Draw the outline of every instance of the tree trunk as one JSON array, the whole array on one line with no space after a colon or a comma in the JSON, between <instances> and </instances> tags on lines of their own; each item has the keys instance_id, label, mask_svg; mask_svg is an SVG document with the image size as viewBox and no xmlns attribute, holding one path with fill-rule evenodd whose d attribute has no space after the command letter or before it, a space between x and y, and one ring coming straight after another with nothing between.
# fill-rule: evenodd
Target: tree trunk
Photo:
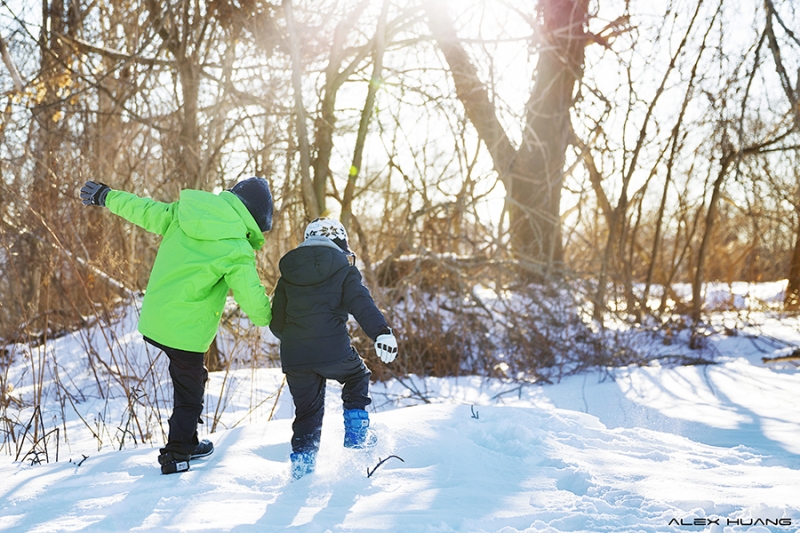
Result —
<instances>
[{"instance_id":1,"label":"tree trunk","mask_svg":"<svg viewBox=\"0 0 800 533\"><path fill-rule=\"evenodd\" d=\"M627 166L627 171L623 171L623 176L618 203L608 221L609 232L605 250L602 259L597 292L595 299L594 317L600 321L605 310L607 282L609 275L614 269L615 263L621 264L624 270L626 262L623 255L623 243L627 216L629 187L634 173L638 167L638 160L642 149L647 141L647 133L656 104L667 86L668 81L684 48L687 44L702 6L702 0L695 7L695 11L680 43L674 53L658 87L648 106L630 161ZM705 37L698 58L702 55L705 44ZM632 287L632 280L626 279L625 283ZM705 36L714 24L714 17ZM635 310L638 303L631 302ZM631 297L633 291L627 291Z\"/></svg>"},{"instance_id":2,"label":"tree trunk","mask_svg":"<svg viewBox=\"0 0 800 533\"><path fill-rule=\"evenodd\" d=\"M763 0L766 13L766 23L765 32L782 88L793 111L794 129L800 129L800 84L800 72L798 72L796 88L792 87L791 81L787 70L783 63L780 45L775 35L774 26L775 21L782 26L784 31L789 31L778 16L772 0ZM795 310L800 309L800 226L797 231L794 248L789 267L787 288L784 297L784 305L787 310Z\"/></svg>"},{"instance_id":3,"label":"tree trunk","mask_svg":"<svg viewBox=\"0 0 800 533\"><path fill-rule=\"evenodd\" d=\"M39 80L46 90L44 99L31 110L37 126L35 134L34 164L29 205L39 215L54 227L60 227L57 218L61 212L59 208L60 200L56 174L60 166L59 159L63 138L62 124L57 118L62 108L56 95L60 76L65 75L69 55L67 48L58 36L67 32L66 16L64 0L54 0L48 4L47 0L43 0L42 7L43 25L39 40L39 46L41 57ZM51 272L44 266L52 264L48 256L53 252L50 248L37 245L32 267L32 280L27 297L29 315L35 316L47 310L40 308L41 300L40 289L49 282ZM49 238L45 233L40 233L37 238L45 241Z\"/></svg>"},{"instance_id":4,"label":"tree trunk","mask_svg":"<svg viewBox=\"0 0 800 533\"><path fill-rule=\"evenodd\" d=\"M223 370L224 368L222 361L221 353L219 349L217 336L215 336L213 341L204 356L204 364L209 372L215 372Z\"/></svg>"},{"instance_id":5,"label":"tree trunk","mask_svg":"<svg viewBox=\"0 0 800 533\"><path fill-rule=\"evenodd\" d=\"M569 113L573 103L573 92L576 81L582 76L589 0L540 0L543 23L540 27L545 45L541 48L532 90L526 106L526 122L521 146L515 150L498 120L495 108L468 55L456 35L453 24L441 2L426 3L429 26L450 68L459 98L465 108L466 113L492 157L495 170L505 186L510 215L510 231L512 250L523 263L546 272L562 259L560 208L565 153L570 135Z\"/></svg>"},{"instance_id":6,"label":"tree trunk","mask_svg":"<svg viewBox=\"0 0 800 533\"><path fill-rule=\"evenodd\" d=\"M734 153L728 152L721 157L720 164L720 169L717 177L714 183L708 209L706 215L705 229L698 252L696 271L692 287L692 317L695 322L700 320L703 300L702 293L702 287L705 280L705 268L707 257L707 252L711 243L718 207L721 188L731 163L734 161Z\"/></svg>"},{"instance_id":7,"label":"tree trunk","mask_svg":"<svg viewBox=\"0 0 800 533\"><path fill-rule=\"evenodd\" d=\"M784 305L785 309L795 311L800 309L800 225L796 232L795 243L793 253L790 261L787 286L784 297Z\"/></svg>"},{"instance_id":8,"label":"tree trunk","mask_svg":"<svg viewBox=\"0 0 800 533\"><path fill-rule=\"evenodd\" d=\"M191 188L203 190L207 188L206 177L200 174L200 140L198 122L199 64L197 66L194 57L178 57L178 70L181 86L181 92L183 99L183 112L181 128L179 136L179 148L177 166L179 177L180 188Z\"/></svg>"},{"instance_id":9,"label":"tree trunk","mask_svg":"<svg viewBox=\"0 0 800 533\"><path fill-rule=\"evenodd\" d=\"M315 155L312 165L314 171L313 182L313 189L319 213L324 216L327 212L326 194L328 181L331 176L330 161L333 150L333 138L336 123L335 108L337 94L342 85L353 72L358 64L367 55L363 51L345 68L341 69L345 56L344 52L346 39L349 31L355 24L364 10L369 4L369 0L362 0L346 18L336 26L325 73L325 86L320 105L320 112L315 121L315 138L314 149Z\"/></svg>"},{"instance_id":10,"label":"tree trunk","mask_svg":"<svg viewBox=\"0 0 800 533\"><path fill-rule=\"evenodd\" d=\"M375 44L373 54L373 69L364 106L361 115L351 167L348 174L348 181L345 187L340 218L343 225L348 229L352 215L352 203L355 193L355 186L361 170L363 151L369 124L372 114L377 90L381 83L383 64L383 58L385 50L385 38L386 20L388 12L388 0L384 1L375 36Z\"/></svg>"},{"instance_id":11,"label":"tree trunk","mask_svg":"<svg viewBox=\"0 0 800 533\"><path fill-rule=\"evenodd\" d=\"M199 15L191 16L193 5L189 2L182 3L182 10L177 18L169 8L162 15L160 3L155 0L148 0L150 23L157 31L176 63L175 68L181 88L181 120L177 143L174 148L176 152L174 174L176 183L171 187L173 194L184 188L205 189L205 176L200 176L200 140L198 122L198 104L200 69L196 55L201 43L202 37L198 37L195 42L190 42L194 34L194 26L204 23Z\"/></svg>"},{"instance_id":12,"label":"tree trunk","mask_svg":"<svg viewBox=\"0 0 800 533\"><path fill-rule=\"evenodd\" d=\"M309 221L320 216L320 211L310 174L310 150L306 122L306 114L302 99L301 61L296 27L294 22L293 9L291 0L282 0L286 19L292 66L292 85L294 93L296 128L300 161L301 191L306 217Z\"/></svg>"},{"instance_id":13,"label":"tree trunk","mask_svg":"<svg viewBox=\"0 0 800 533\"><path fill-rule=\"evenodd\" d=\"M588 0L541 0L545 46L540 52L532 91L526 107L526 128L522 143L511 171L512 181L510 214L512 231L512 246L533 261L548 264L561 261L563 257L561 239L560 208L565 154L571 129L569 113L573 103L574 84L582 77Z\"/></svg>"}]
</instances>

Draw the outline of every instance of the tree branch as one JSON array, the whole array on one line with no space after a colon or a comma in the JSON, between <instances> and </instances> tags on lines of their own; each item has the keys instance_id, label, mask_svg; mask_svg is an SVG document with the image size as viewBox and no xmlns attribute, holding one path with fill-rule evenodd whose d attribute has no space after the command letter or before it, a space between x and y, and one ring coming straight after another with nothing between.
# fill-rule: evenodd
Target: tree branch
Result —
<instances>
[{"instance_id":1,"label":"tree branch","mask_svg":"<svg viewBox=\"0 0 800 533\"><path fill-rule=\"evenodd\" d=\"M458 97L465 109L467 116L484 142L492 158L494 167L503 180L509 180L508 171L518 151L512 145L496 115L495 107L490 100L487 90L479 78L476 67L472 64L468 55L457 36L452 21L446 12L446 4L442 2L427 2L425 8L428 18L429 27L441 50L450 68Z\"/></svg>"},{"instance_id":2,"label":"tree branch","mask_svg":"<svg viewBox=\"0 0 800 533\"><path fill-rule=\"evenodd\" d=\"M93 45L81 39L72 37L62 34L58 34L58 37L70 43L84 53L94 53L115 60L136 63L151 66L161 66L176 67L176 62L167 60L139 56L133 55L103 47Z\"/></svg>"},{"instance_id":3,"label":"tree branch","mask_svg":"<svg viewBox=\"0 0 800 533\"><path fill-rule=\"evenodd\" d=\"M0 34L0 55L2 55L2 59L8 69L14 83L14 85L17 91L22 91L25 85L9 53L4 40Z\"/></svg>"}]
</instances>

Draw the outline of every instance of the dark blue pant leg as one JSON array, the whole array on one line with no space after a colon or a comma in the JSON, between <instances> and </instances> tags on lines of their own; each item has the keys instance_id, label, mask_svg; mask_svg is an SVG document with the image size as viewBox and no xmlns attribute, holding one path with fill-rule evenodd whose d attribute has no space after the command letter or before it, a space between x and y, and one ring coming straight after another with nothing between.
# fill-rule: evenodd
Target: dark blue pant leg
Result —
<instances>
[{"instance_id":1,"label":"dark blue pant leg","mask_svg":"<svg viewBox=\"0 0 800 533\"><path fill-rule=\"evenodd\" d=\"M197 431L197 426L203 410L205 385L208 378L208 372L204 365L204 354L175 349L161 345L145 337L146 341L163 350L170 360L169 371L173 385L173 411L169 421L169 429L168 442L164 449L184 454L189 454L193 452L198 442Z\"/></svg>"},{"instance_id":2,"label":"dark blue pant leg","mask_svg":"<svg viewBox=\"0 0 800 533\"><path fill-rule=\"evenodd\" d=\"M321 429L324 412L325 390L325 378L312 370L290 370L285 373L295 407L295 418L293 422L292 451L296 453L314 453L318 450L321 434Z\"/></svg>"},{"instance_id":3,"label":"dark blue pant leg","mask_svg":"<svg viewBox=\"0 0 800 533\"><path fill-rule=\"evenodd\" d=\"M344 409L363 409L372 402L369 393L369 381L371 372L356 351L352 349L352 354L346 358L329 364L301 370L291 369L285 371L289 388L295 407L295 418L293 424L292 451L296 453L316 452L319 447L324 408L326 379L334 379L343 385L342 398Z\"/></svg>"},{"instance_id":4,"label":"dark blue pant leg","mask_svg":"<svg viewBox=\"0 0 800 533\"><path fill-rule=\"evenodd\" d=\"M351 356L346 359L331 366L330 371L325 375L330 379L334 379L343 385L342 395L343 406L345 410L354 409L363 409L372 402L369 393L369 388L371 372L354 349Z\"/></svg>"}]
</instances>

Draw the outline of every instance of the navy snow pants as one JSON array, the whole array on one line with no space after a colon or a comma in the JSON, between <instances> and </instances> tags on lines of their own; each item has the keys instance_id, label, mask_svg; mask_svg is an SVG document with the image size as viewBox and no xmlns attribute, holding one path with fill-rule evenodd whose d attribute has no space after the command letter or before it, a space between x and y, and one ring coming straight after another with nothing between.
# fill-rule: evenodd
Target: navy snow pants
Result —
<instances>
[{"instance_id":1,"label":"navy snow pants","mask_svg":"<svg viewBox=\"0 0 800 533\"><path fill-rule=\"evenodd\" d=\"M205 384L208 378L208 372L204 365L204 353L187 351L171 348L163 345L144 336L145 341L163 351L169 359L169 371L173 385L173 411L169 421L169 430L168 441L163 451L170 451L182 454L191 454L198 443L197 428L198 423L202 423L200 416L203 412Z\"/></svg>"},{"instance_id":2,"label":"navy snow pants","mask_svg":"<svg viewBox=\"0 0 800 533\"><path fill-rule=\"evenodd\" d=\"M326 383L326 379L334 379L343 385L341 397L344 409L363 409L372 402L369 393L369 380L371 372L353 348L351 355L339 361L309 368L284 370L295 407L295 418L293 424L292 451L296 453L316 453L319 447L324 410Z\"/></svg>"}]
</instances>

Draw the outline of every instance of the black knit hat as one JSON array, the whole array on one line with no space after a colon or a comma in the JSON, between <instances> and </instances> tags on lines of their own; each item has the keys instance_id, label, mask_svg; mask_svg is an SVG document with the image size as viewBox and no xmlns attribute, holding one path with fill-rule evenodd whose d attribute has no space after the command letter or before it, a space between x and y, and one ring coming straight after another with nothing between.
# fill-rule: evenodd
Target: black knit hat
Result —
<instances>
[{"instance_id":1,"label":"black knit hat","mask_svg":"<svg viewBox=\"0 0 800 533\"><path fill-rule=\"evenodd\" d=\"M255 220L262 232L270 231L272 226L273 210L273 200L268 181L264 178L256 177L252 177L241 181L229 190L238 197L246 207Z\"/></svg>"}]
</instances>

